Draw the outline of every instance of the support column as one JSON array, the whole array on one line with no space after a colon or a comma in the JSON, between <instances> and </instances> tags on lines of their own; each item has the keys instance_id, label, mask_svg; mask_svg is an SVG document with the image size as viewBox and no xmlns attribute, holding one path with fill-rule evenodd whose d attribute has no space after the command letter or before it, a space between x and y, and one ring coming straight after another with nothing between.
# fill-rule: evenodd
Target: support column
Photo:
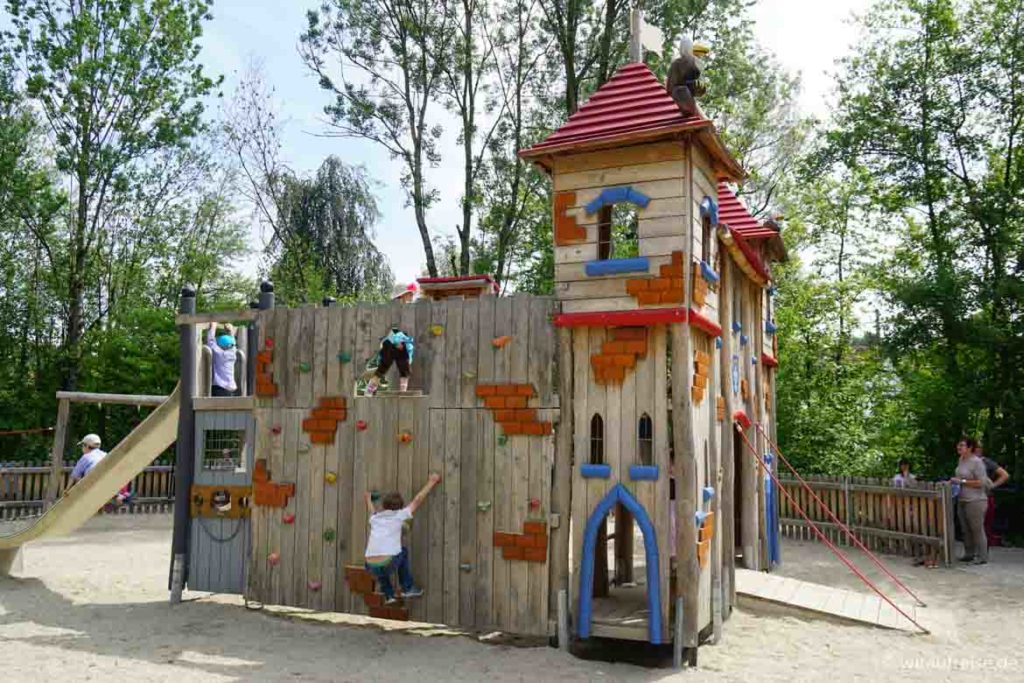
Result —
<instances>
[{"instance_id":1,"label":"support column","mask_svg":"<svg viewBox=\"0 0 1024 683\"><path fill-rule=\"evenodd\" d=\"M634 521L632 513L619 503L616 507L615 541L615 580L617 585L633 583L634 579L633 564L634 536Z\"/></svg>"},{"instance_id":2,"label":"support column","mask_svg":"<svg viewBox=\"0 0 1024 683\"><path fill-rule=\"evenodd\" d=\"M743 556L743 566L748 569L759 570L760 566L759 520L759 485L760 469L758 464L759 454L751 452L742 439L737 449L740 454L741 502L740 539ZM753 329L757 317L754 313L750 293L750 286L748 282L740 280L738 274L735 284L741 292L740 302L743 312L741 320L744 324L741 334L745 334L748 340L746 346L741 346L739 353L740 376L746 380L749 392L748 398L741 402L747 415L752 421L756 419L755 407L757 386L750 360L757 337ZM756 447L755 427L751 426L746 431L747 440Z\"/></svg>"},{"instance_id":3,"label":"support column","mask_svg":"<svg viewBox=\"0 0 1024 683\"><path fill-rule=\"evenodd\" d=\"M179 325L180 368L179 393L180 406L179 410L175 468L175 502L170 579L171 603L179 603L187 580L190 522L190 504L191 488L194 477L194 424L193 401L196 390L196 374L197 340L195 327L190 324ZM196 312L195 290L188 286L182 288L179 309L179 313L188 315Z\"/></svg>"},{"instance_id":4,"label":"support column","mask_svg":"<svg viewBox=\"0 0 1024 683\"><path fill-rule=\"evenodd\" d=\"M549 612L559 614L561 596L565 598L565 609L568 617L568 595L572 594L569 584L569 567L572 477L571 464L574 440L574 410L573 395L574 389L572 339L572 329L561 327L557 329L559 393L559 418L556 429L556 446L553 470L551 512L558 515L558 525L550 528L549 599ZM560 647L565 649L569 646L561 641L564 635L559 631ZM568 628L564 637L568 640Z\"/></svg>"},{"instance_id":5,"label":"support column","mask_svg":"<svg viewBox=\"0 0 1024 683\"><path fill-rule=\"evenodd\" d=\"M68 399L58 399L57 419L51 455L51 474L47 491L44 510L52 506L62 493L63 473L63 461L66 447L67 429L69 420L70 406Z\"/></svg>"},{"instance_id":6,"label":"support column","mask_svg":"<svg viewBox=\"0 0 1024 683\"><path fill-rule=\"evenodd\" d=\"M722 488L720 494L720 507L722 514L719 520L723 560L723 618L728 617L735 602L735 551L736 547L735 528L736 520L734 435L733 418L735 407L731 373L732 369L733 341L732 324L735 314L732 310L733 267L730 258L725 256L720 274L719 295L720 320L723 329L722 344L720 351L720 376L724 399L725 416L721 426L721 438Z\"/></svg>"},{"instance_id":7,"label":"support column","mask_svg":"<svg viewBox=\"0 0 1024 683\"><path fill-rule=\"evenodd\" d=\"M690 388L692 384L692 355L689 325L678 323L671 326L671 361L673 440L677 470L676 497L677 529L677 597L683 601L682 646L686 649L691 664L695 664L698 643L699 589L700 572L697 555L697 534L694 520L697 508L697 484Z\"/></svg>"}]
</instances>

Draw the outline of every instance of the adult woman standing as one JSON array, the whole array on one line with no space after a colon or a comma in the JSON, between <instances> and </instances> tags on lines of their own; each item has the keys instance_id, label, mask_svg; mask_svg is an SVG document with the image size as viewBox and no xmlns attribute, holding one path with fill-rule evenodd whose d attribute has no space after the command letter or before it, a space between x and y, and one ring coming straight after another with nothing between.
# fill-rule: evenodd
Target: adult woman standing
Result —
<instances>
[{"instance_id":1,"label":"adult woman standing","mask_svg":"<svg viewBox=\"0 0 1024 683\"><path fill-rule=\"evenodd\" d=\"M964 554L959 560L976 564L986 564L988 559L988 546L984 528L984 519L987 506L987 489L991 484L986 475L984 463L975 453L977 442L972 438L965 438L958 441L957 448L959 459L955 475L950 481L955 485L959 485L958 512L964 544Z\"/></svg>"}]
</instances>

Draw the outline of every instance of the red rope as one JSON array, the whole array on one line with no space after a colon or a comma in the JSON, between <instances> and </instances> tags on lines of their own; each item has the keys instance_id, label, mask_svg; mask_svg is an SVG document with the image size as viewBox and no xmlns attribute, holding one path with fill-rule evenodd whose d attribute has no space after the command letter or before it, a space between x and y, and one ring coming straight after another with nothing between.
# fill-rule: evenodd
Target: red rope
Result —
<instances>
[{"instance_id":1,"label":"red rope","mask_svg":"<svg viewBox=\"0 0 1024 683\"><path fill-rule=\"evenodd\" d=\"M922 607L927 605L883 564L879 558L867 548L857 536L843 522L839 520L833 512L806 482L784 456L778 446L768 435L765 431L762 424L758 423L757 427L775 453L787 467L803 487L812 497L831 520L841 528L852 542L868 556L870 560L890 578L895 584L909 595Z\"/></svg>"},{"instance_id":2,"label":"red rope","mask_svg":"<svg viewBox=\"0 0 1024 683\"><path fill-rule=\"evenodd\" d=\"M801 515L821 541L859 578L881 598L925 634L931 633L897 605L886 595L865 575L826 537L796 502L770 469L766 467L761 458L742 430L737 429L737 431L754 457L760 468L770 476L778 488L786 497L797 512Z\"/></svg>"},{"instance_id":3,"label":"red rope","mask_svg":"<svg viewBox=\"0 0 1024 683\"><path fill-rule=\"evenodd\" d=\"M0 436L20 435L41 433L45 433L54 431L54 427L44 427L40 428L17 430L0 431Z\"/></svg>"}]
</instances>

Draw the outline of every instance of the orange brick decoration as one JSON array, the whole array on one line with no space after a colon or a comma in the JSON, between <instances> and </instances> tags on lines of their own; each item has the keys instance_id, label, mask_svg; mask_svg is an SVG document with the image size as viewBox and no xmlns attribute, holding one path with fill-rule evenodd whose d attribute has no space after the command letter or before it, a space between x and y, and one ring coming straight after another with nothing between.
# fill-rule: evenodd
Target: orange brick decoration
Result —
<instances>
[{"instance_id":1,"label":"orange brick decoration","mask_svg":"<svg viewBox=\"0 0 1024 683\"><path fill-rule=\"evenodd\" d=\"M750 396L749 387L748 383L746 379L742 379L740 384L741 388L741 395L744 400L749 400Z\"/></svg>"},{"instance_id":2,"label":"orange brick decoration","mask_svg":"<svg viewBox=\"0 0 1024 683\"><path fill-rule=\"evenodd\" d=\"M258 352L256 357L255 378L255 393L257 397L266 398L274 397L278 395L278 386L273 382L272 355L272 344L265 344L264 350Z\"/></svg>"},{"instance_id":3,"label":"orange brick decoration","mask_svg":"<svg viewBox=\"0 0 1024 683\"><path fill-rule=\"evenodd\" d=\"M284 484L271 482L265 459L258 459L255 464L253 475L253 505L283 508L287 505L289 498L295 495L295 485L291 483Z\"/></svg>"},{"instance_id":4,"label":"orange brick decoration","mask_svg":"<svg viewBox=\"0 0 1024 683\"><path fill-rule=\"evenodd\" d=\"M693 382L691 390L691 397L694 403L699 404L703 401L707 386L711 360L709 354L699 350L694 350L694 369Z\"/></svg>"},{"instance_id":5,"label":"orange brick decoration","mask_svg":"<svg viewBox=\"0 0 1024 683\"><path fill-rule=\"evenodd\" d=\"M716 416L718 422L723 422L725 418L725 402L724 397L720 396L716 398Z\"/></svg>"},{"instance_id":6,"label":"orange brick decoration","mask_svg":"<svg viewBox=\"0 0 1024 683\"><path fill-rule=\"evenodd\" d=\"M502 557L507 560L520 560L530 562L546 562L548 541L546 522L540 521L526 521L523 526L523 533L494 532L493 539L494 548L502 548Z\"/></svg>"},{"instance_id":7,"label":"orange brick decoration","mask_svg":"<svg viewBox=\"0 0 1024 683\"><path fill-rule=\"evenodd\" d=\"M556 246L565 246L573 242L579 242L586 239L586 229L578 225L574 216L567 215L567 210L575 204L576 198L576 192L560 192L555 195L553 203L554 219L554 239Z\"/></svg>"},{"instance_id":8,"label":"orange brick decoration","mask_svg":"<svg viewBox=\"0 0 1024 683\"><path fill-rule=\"evenodd\" d=\"M649 278L626 279L626 293L635 298L640 305L682 304L684 300L684 279L683 256L682 251L672 252L672 260L670 264L662 265L660 269L659 277Z\"/></svg>"},{"instance_id":9,"label":"orange brick decoration","mask_svg":"<svg viewBox=\"0 0 1024 683\"><path fill-rule=\"evenodd\" d=\"M318 407L311 411L310 416L302 421L302 430L309 435L310 442L314 444L333 444L338 423L347 419L346 399L342 397L323 397L319 400Z\"/></svg>"},{"instance_id":10,"label":"orange brick decoration","mask_svg":"<svg viewBox=\"0 0 1024 683\"><path fill-rule=\"evenodd\" d=\"M362 596L371 617L404 621L409 620L408 609L404 604L385 606L383 594L376 592L376 582L371 573L363 567L356 565L348 565L344 568L346 583L352 593Z\"/></svg>"},{"instance_id":11,"label":"orange brick decoration","mask_svg":"<svg viewBox=\"0 0 1024 683\"><path fill-rule=\"evenodd\" d=\"M692 268L692 279L693 283L692 294L692 301L695 308L703 307L706 303L706 299L708 290L708 284L701 273L699 261Z\"/></svg>"},{"instance_id":12,"label":"orange brick decoration","mask_svg":"<svg viewBox=\"0 0 1024 683\"><path fill-rule=\"evenodd\" d=\"M481 384L476 386L476 395L483 400L484 406L492 411L495 421L500 424L505 435L545 436L551 434L553 430L551 422L539 422L536 408L528 408L528 400L536 395L533 384Z\"/></svg>"},{"instance_id":13,"label":"orange brick decoration","mask_svg":"<svg viewBox=\"0 0 1024 683\"><path fill-rule=\"evenodd\" d=\"M638 359L646 357L648 350L648 333L646 328L640 327L623 327L609 329L610 340L604 343L599 354L591 356L591 364L595 380L599 384L617 384L623 382L627 371L635 368Z\"/></svg>"}]
</instances>

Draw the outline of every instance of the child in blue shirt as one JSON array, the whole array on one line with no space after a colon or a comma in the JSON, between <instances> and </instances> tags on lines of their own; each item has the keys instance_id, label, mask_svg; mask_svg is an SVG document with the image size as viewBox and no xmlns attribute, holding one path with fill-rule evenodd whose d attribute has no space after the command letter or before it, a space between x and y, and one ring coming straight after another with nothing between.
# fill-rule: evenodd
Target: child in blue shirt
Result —
<instances>
[{"instance_id":1,"label":"child in blue shirt","mask_svg":"<svg viewBox=\"0 0 1024 683\"><path fill-rule=\"evenodd\" d=\"M398 367L400 378L400 392L408 391L410 368L413 359L415 344L413 338L405 333L395 323L387 335L382 338L379 353L379 363L375 373L368 383L366 389L366 395L373 396L376 392L381 382L393 364Z\"/></svg>"}]
</instances>

